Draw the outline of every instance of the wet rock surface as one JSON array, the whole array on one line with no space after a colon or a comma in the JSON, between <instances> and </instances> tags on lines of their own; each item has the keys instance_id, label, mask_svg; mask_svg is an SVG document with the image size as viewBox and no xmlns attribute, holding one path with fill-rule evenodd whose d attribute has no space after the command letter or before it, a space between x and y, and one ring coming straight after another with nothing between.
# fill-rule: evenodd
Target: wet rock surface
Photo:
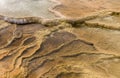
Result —
<instances>
[{"instance_id":1,"label":"wet rock surface","mask_svg":"<svg viewBox=\"0 0 120 78\"><path fill-rule=\"evenodd\" d=\"M7 22L5 19L2 19L6 16L0 16L0 78L120 78L120 24L120 20L119 22L120 17L120 13L115 11L114 11L109 12L107 11L102 13L88 17L76 19L55 19L51 20L43 19L35 17L22 18L19 19L30 21L30 23L25 23L21 24L14 22L9 21L10 20L9 18ZM14 21L18 20L19 18L14 18Z\"/></svg>"},{"instance_id":2,"label":"wet rock surface","mask_svg":"<svg viewBox=\"0 0 120 78\"><path fill-rule=\"evenodd\" d=\"M0 74L1 78L86 78L84 77L91 78L119 78L120 68L119 70L120 62L120 52L120 36L119 27L115 29L114 30L114 25L111 24L110 29L106 26L110 23L108 22L96 22L96 19L100 19L98 18L104 19L105 15L86 20L82 23L77 22L76 24L68 22L63 22L55 26L46 27L46 26L39 23L29 24L22 25L12 24L3 20L0 20L1 21L0 28L0 36L1 34L0 41L1 39L0 46ZM113 23L118 20L115 19L111 19L115 21L111 22ZM110 17L113 15L107 15L106 16ZM104 24L104 27L101 26L101 24ZM98 24L96 26L96 23L100 23Z\"/></svg>"}]
</instances>

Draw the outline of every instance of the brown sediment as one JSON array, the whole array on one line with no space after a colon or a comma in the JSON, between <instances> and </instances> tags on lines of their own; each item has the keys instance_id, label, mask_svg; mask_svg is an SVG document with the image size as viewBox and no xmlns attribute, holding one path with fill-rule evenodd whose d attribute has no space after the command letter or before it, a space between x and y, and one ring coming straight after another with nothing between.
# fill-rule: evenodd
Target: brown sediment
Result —
<instances>
[{"instance_id":1,"label":"brown sediment","mask_svg":"<svg viewBox=\"0 0 120 78\"><path fill-rule=\"evenodd\" d=\"M77 18L79 17L88 15L96 13L102 11L119 11L120 9L119 4L120 4L118 0L111 1L109 0L101 0L97 1L93 0L79 0L75 1L71 0L51 0L58 3L58 5L54 7L52 11L55 12L55 13L60 15L61 16L68 18Z\"/></svg>"},{"instance_id":2,"label":"brown sediment","mask_svg":"<svg viewBox=\"0 0 120 78\"><path fill-rule=\"evenodd\" d=\"M44 19L35 17L15 18L9 18L6 20L3 18L6 16L0 16L2 17L0 21L0 54L0 78L86 78L84 77L91 78L118 78L120 77L119 73L120 69L119 70L120 62L120 47L120 33L119 24L117 27L116 24L120 22L118 19L120 19L120 13L118 12L103 12L103 13L92 15L94 16L87 16L83 18L69 19L65 18L55 19ZM24 20L28 20L21 23L21 19ZM109 23L113 23L110 25L109 27Z\"/></svg>"},{"instance_id":3,"label":"brown sediment","mask_svg":"<svg viewBox=\"0 0 120 78\"><path fill-rule=\"evenodd\" d=\"M0 78L120 78L120 44L120 12L114 11L101 11L103 12L99 12L88 15L82 16L84 15L78 15L78 18L70 18L57 13L57 15L61 16L61 18L51 19L47 19L36 17L31 17L17 18L4 16L0 16ZM57 6L58 5L63 5L58 2ZM52 8L56 6L55 4ZM61 1L63 0L58 0Z\"/></svg>"}]
</instances>

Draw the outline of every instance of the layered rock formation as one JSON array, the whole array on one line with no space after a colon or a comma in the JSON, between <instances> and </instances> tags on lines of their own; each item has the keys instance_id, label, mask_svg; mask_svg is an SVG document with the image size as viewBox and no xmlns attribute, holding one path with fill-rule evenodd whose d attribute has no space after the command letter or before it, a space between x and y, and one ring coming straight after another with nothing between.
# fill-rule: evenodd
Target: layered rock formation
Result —
<instances>
[{"instance_id":1,"label":"layered rock formation","mask_svg":"<svg viewBox=\"0 0 120 78\"><path fill-rule=\"evenodd\" d=\"M58 14L59 14L58 11L59 13L60 11L60 15L64 17L64 16L70 18L74 18L72 17L76 18L81 17L88 15L92 15L97 12L104 11L109 11L107 10L112 11L118 11L118 12L120 11L120 7L119 4L120 6L120 1L118 0L75 0L77 1L71 0L51 0L56 2L59 4L52 9L54 9L53 11Z\"/></svg>"},{"instance_id":2,"label":"layered rock formation","mask_svg":"<svg viewBox=\"0 0 120 78\"><path fill-rule=\"evenodd\" d=\"M106 11L105 12L94 14L90 16L83 17L76 19L75 18L69 19L63 18L65 19L56 19L48 20L36 17L16 18L12 18L4 16L1 16L0 23L0 78L119 78L120 76L120 47L120 20L119 22L120 17L120 13L115 11L110 12ZM80 1L82 0L77 0Z\"/></svg>"}]
</instances>

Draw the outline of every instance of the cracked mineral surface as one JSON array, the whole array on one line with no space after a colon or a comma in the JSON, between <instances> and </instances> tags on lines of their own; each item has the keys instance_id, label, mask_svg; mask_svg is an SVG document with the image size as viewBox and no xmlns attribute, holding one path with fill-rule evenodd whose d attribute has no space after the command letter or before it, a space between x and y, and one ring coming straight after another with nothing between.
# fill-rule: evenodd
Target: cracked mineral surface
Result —
<instances>
[{"instance_id":1,"label":"cracked mineral surface","mask_svg":"<svg viewBox=\"0 0 120 78\"><path fill-rule=\"evenodd\" d=\"M0 78L120 78L120 11L120 0L98 0L100 1L94 0L50 0L52 1L46 0L10 0L0 0L0 6L7 6L5 7L0 7L0 64ZM26 16L26 9L30 9L29 10ZM18 12L22 12L22 14L18 14ZM34 11L30 13L33 8ZM17 5L19 7L13 7ZM36 13L35 15L34 17L34 13ZM50 3L55 3L53 4Z\"/></svg>"}]
</instances>

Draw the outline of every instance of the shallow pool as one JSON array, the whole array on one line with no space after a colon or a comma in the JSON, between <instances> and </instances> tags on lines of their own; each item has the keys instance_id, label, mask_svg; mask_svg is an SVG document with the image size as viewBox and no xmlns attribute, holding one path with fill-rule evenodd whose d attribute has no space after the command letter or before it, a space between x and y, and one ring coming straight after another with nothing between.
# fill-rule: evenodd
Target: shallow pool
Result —
<instances>
[{"instance_id":1,"label":"shallow pool","mask_svg":"<svg viewBox=\"0 0 120 78\"><path fill-rule=\"evenodd\" d=\"M52 7L55 3L52 2L48 0L0 0L0 15L3 15L13 17L26 17L33 16L37 17L50 18L56 18L56 17L53 13L48 10L48 8Z\"/></svg>"}]
</instances>

